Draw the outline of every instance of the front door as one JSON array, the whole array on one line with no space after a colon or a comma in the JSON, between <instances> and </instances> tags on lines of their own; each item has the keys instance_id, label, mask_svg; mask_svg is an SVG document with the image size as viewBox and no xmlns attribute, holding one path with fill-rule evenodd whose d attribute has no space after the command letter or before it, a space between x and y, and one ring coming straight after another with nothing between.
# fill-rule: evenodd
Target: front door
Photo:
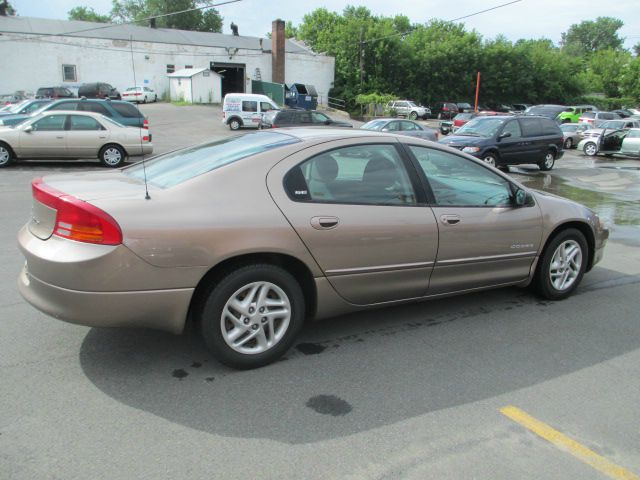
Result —
<instances>
[{"instance_id":1,"label":"front door","mask_svg":"<svg viewBox=\"0 0 640 480\"><path fill-rule=\"evenodd\" d=\"M268 188L279 207L305 244L336 291L350 303L362 305L425 296L438 247L438 228L431 209L419 204L416 195L416 178L411 179L397 141L391 138L380 144L364 143L362 139L332 141L334 148L330 150L326 143L310 148L291 156L272 169L267 180Z\"/></svg>"},{"instance_id":2,"label":"front door","mask_svg":"<svg viewBox=\"0 0 640 480\"><path fill-rule=\"evenodd\" d=\"M529 206L515 207L512 202L512 189L509 181L488 167L458 155L412 144L409 149L415 157L432 191L434 203L432 208L439 227L439 248L436 262L429 287L429 294L438 294L518 282L527 278L540 245L542 234L542 221L539 207L533 203Z\"/></svg>"},{"instance_id":3,"label":"front door","mask_svg":"<svg viewBox=\"0 0 640 480\"><path fill-rule=\"evenodd\" d=\"M19 140L20 156L24 158L58 158L67 156L67 148L66 141L67 133L65 130L66 114L61 114L51 113L30 124L31 128L30 132L21 131Z\"/></svg>"},{"instance_id":4,"label":"front door","mask_svg":"<svg viewBox=\"0 0 640 480\"><path fill-rule=\"evenodd\" d=\"M501 161L506 164L513 164L528 163L529 159L528 154L528 146L525 139L522 138L521 130L517 119L507 121L500 132L498 133L496 145L497 145Z\"/></svg>"}]
</instances>

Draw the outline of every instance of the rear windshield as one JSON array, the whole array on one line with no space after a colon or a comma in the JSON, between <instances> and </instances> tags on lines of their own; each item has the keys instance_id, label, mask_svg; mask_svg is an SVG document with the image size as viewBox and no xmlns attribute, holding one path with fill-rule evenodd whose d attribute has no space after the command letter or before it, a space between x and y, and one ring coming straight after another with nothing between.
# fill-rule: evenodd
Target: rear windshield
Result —
<instances>
[{"instance_id":1,"label":"rear windshield","mask_svg":"<svg viewBox=\"0 0 640 480\"><path fill-rule=\"evenodd\" d=\"M366 123L360 127L361 129L370 130L379 130L384 127L388 121L386 120L373 120Z\"/></svg>"},{"instance_id":2,"label":"rear windshield","mask_svg":"<svg viewBox=\"0 0 640 480\"><path fill-rule=\"evenodd\" d=\"M143 116L138 109L134 106L128 103L117 103L113 102L111 105L118 113L124 117L131 118L138 118Z\"/></svg>"},{"instance_id":3,"label":"rear windshield","mask_svg":"<svg viewBox=\"0 0 640 480\"><path fill-rule=\"evenodd\" d=\"M583 118L595 118L596 114L597 113L593 112L589 111L590 112L584 112L582 115Z\"/></svg>"},{"instance_id":4,"label":"rear windshield","mask_svg":"<svg viewBox=\"0 0 640 480\"><path fill-rule=\"evenodd\" d=\"M169 188L208 172L245 158L265 151L299 142L300 140L291 136L274 132L257 132L233 137L184 149L158 157L146 163L146 177L148 182L161 188ZM140 180L144 180L143 164L140 162L125 169L125 173Z\"/></svg>"},{"instance_id":5,"label":"rear windshield","mask_svg":"<svg viewBox=\"0 0 640 480\"><path fill-rule=\"evenodd\" d=\"M549 118L554 119L560 114L565 111L565 107L559 106L533 106L527 110L527 115L537 115L544 116Z\"/></svg>"}]
</instances>

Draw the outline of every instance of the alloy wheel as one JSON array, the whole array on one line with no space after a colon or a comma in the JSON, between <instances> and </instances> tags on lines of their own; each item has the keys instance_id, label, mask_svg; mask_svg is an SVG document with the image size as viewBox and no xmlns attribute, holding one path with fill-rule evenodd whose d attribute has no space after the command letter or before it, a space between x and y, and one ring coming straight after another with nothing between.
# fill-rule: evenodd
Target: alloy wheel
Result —
<instances>
[{"instance_id":1,"label":"alloy wheel","mask_svg":"<svg viewBox=\"0 0 640 480\"><path fill-rule=\"evenodd\" d=\"M595 156L597 152L597 148L595 144L590 142L591 143L587 143L584 147L584 153L589 156Z\"/></svg>"},{"instance_id":2,"label":"alloy wheel","mask_svg":"<svg viewBox=\"0 0 640 480\"><path fill-rule=\"evenodd\" d=\"M549 276L551 283L556 290L561 291L567 290L574 284L580 273L582 264L582 250L579 244L572 238L561 243L554 252L549 268Z\"/></svg>"},{"instance_id":3,"label":"alloy wheel","mask_svg":"<svg viewBox=\"0 0 640 480\"><path fill-rule=\"evenodd\" d=\"M283 338L287 331L291 320L291 304L287 295L280 287L272 283L264 281L258 281L246 285L240 288L229 298L224 306L220 320L220 326L223 339L228 346L237 352L244 354L259 354L265 352L273 347Z\"/></svg>"},{"instance_id":4,"label":"alloy wheel","mask_svg":"<svg viewBox=\"0 0 640 480\"><path fill-rule=\"evenodd\" d=\"M104 151L103 157L104 163L110 166L116 166L120 164L122 160L122 153L117 148L113 147L109 147Z\"/></svg>"},{"instance_id":5,"label":"alloy wheel","mask_svg":"<svg viewBox=\"0 0 640 480\"><path fill-rule=\"evenodd\" d=\"M9 163L11 159L11 154L7 148L3 146L0 146L0 166L4 165Z\"/></svg>"}]
</instances>

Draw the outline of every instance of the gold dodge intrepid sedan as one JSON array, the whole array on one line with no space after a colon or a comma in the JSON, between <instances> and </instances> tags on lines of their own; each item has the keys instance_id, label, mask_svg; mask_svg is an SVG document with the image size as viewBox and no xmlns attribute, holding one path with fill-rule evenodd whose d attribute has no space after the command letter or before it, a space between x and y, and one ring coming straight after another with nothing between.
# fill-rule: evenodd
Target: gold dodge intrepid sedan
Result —
<instances>
[{"instance_id":1,"label":"gold dodge intrepid sedan","mask_svg":"<svg viewBox=\"0 0 640 480\"><path fill-rule=\"evenodd\" d=\"M545 298L556 300L570 296L586 273L601 259L608 232L594 212L572 201L525 188L501 172L464 153L420 139L375 132L322 129L280 129L237 136L176 151L119 170L47 176L33 181L33 216L17 237L27 261L18 281L20 292L33 306L58 319L95 327L146 327L181 333L188 318L196 322L213 356L236 368L255 368L274 361L290 347L306 318L323 318L354 311L509 285L532 286Z\"/></svg>"}]
</instances>

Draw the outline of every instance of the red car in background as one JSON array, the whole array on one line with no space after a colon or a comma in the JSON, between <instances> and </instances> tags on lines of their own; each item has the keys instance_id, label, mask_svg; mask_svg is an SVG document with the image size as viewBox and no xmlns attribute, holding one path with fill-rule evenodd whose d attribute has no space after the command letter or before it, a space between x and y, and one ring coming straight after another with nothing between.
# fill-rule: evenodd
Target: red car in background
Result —
<instances>
[{"instance_id":1,"label":"red car in background","mask_svg":"<svg viewBox=\"0 0 640 480\"><path fill-rule=\"evenodd\" d=\"M470 112L460 113L456 115L453 119L452 127L452 131L454 132L465 124L472 119L481 116L487 116L504 115L503 113L492 111L480 111L478 112Z\"/></svg>"}]
</instances>

